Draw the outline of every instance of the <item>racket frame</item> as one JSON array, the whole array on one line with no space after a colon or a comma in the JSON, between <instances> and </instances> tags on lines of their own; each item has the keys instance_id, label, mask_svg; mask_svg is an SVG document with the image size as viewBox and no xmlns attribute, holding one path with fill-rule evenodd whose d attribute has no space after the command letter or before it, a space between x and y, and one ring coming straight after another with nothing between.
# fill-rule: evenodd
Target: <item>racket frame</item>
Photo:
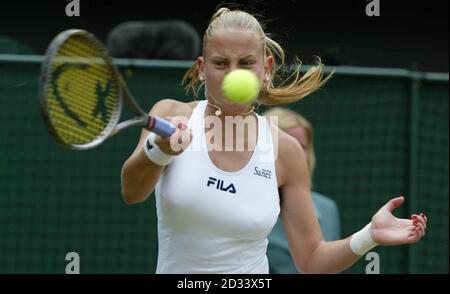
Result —
<instances>
[{"instance_id":1,"label":"racket frame","mask_svg":"<svg viewBox=\"0 0 450 294\"><path fill-rule=\"evenodd\" d=\"M39 82L39 102L42 115L46 126L51 135L55 138L58 143L67 148L75 150L85 150L93 148L99 145L110 137L127 128L134 126L140 126L150 130L152 129L155 123L155 119L143 111L136 102L122 77L118 69L114 64L112 59L103 44L92 34L84 30L76 29L71 29L62 32L53 39L46 52L44 60L42 64ZM48 111L48 95L50 78L51 62L60 49L62 45L70 38L77 35L89 39L99 47L102 52L102 58L106 61L107 65L112 71L112 77L118 87L119 95L116 107L112 114L107 126L99 136L89 143L83 144L67 144L60 136L51 121L51 117ZM129 110L138 116L119 123L122 112L124 99L127 103Z\"/></svg>"}]
</instances>

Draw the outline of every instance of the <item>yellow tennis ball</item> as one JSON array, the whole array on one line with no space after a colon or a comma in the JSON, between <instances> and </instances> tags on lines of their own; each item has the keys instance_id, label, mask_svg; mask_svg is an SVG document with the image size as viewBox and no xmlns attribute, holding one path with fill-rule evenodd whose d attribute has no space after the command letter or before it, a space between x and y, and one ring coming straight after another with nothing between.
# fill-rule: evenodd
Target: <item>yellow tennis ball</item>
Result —
<instances>
[{"instance_id":1,"label":"yellow tennis ball","mask_svg":"<svg viewBox=\"0 0 450 294\"><path fill-rule=\"evenodd\" d=\"M260 89L260 83L255 73L249 70L245 69L237 69L227 74L224 79L222 85L222 90L225 97L232 101L239 103L245 104L254 99L258 96Z\"/></svg>"}]
</instances>

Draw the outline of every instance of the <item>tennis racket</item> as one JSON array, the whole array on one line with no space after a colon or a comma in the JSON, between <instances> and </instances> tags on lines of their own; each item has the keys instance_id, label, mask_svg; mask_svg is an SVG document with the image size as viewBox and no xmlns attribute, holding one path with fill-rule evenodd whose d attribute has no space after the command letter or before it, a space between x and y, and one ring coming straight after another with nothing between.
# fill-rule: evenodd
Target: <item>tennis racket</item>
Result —
<instances>
[{"instance_id":1,"label":"tennis racket","mask_svg":"<svg viewBox=\"0 0 450 294\"><path fill-rule=\"evenodd\" d=\"M41 69L39 88L40 108L47 128L50 134L63 146L75 150L84 150L96 147L115 134L129 127L140 126L163 137L169 137L176 129L172 124L158 117L150 116L140 108L131 94L120 73L102 43L92 34L83 30L71 29L61 33L53 39L47 50ZM135 116L131 119L119 123L124 100L127 104L129 109Z\"/></svg>"}]
</instances>

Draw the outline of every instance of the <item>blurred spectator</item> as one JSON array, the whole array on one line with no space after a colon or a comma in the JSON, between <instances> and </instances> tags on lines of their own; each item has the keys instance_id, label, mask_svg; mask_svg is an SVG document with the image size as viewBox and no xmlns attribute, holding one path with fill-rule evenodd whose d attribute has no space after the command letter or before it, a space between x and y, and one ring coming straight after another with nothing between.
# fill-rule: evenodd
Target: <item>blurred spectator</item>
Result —
<instances>
[{"instance_id":1,"label":"blurred spectator","mask_svg":"<svg viewBox=\"0 0 450 294\"><path fill-rule=\"evenodd\" d=\"M195 60L200 53L200 48L201 42L200 37L196 30L189 24L185 22L177 20L172 20L168 21L157 21L153 22L147 21L141 21L127 22L117 25L109 34L107 38L107 46L110 51L112 56L123 58L161 59L182 60Z\"/></svg>"}]
</instances>

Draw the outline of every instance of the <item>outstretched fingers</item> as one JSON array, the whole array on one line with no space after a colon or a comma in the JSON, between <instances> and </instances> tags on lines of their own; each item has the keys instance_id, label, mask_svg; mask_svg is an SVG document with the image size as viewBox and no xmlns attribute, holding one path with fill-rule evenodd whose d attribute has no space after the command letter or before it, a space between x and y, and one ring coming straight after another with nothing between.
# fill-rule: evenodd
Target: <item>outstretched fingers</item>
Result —
<instances>
[{"instance_id":1,"label":"outstretched fingers","mask_svg":"<svg viewBox=\"0 0 450 294\"><path fill-rule=\"evenodd\" d=\"M425 233L427 225L427 218L425 214L421 213L420 215L414 214L411 217L413 228L410 234L410 237L417 241L425 235Z\"/></svg>"}]
</instances>

